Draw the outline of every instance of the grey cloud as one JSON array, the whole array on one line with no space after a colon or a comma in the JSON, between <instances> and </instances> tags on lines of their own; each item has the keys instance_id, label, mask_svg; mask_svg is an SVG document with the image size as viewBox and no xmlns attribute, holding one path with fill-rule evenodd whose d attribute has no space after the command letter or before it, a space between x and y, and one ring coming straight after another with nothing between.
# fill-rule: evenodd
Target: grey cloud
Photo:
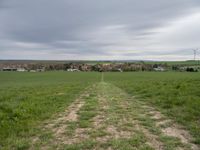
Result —
<instances>
[{"instance_id":1,"label":"grey cloud","mask_svg":"<svg viewBox=\"0 0 200 150\"><path fill-rule=\"evenodd\" d=\"M171 55L175 55L186 56L191 55L192 49L175 49L172 51L166 51L168 52L164 51L166 52L158 51L160 52L156 51L152 51L148 52L149 51L145 52L138 52L140 53L136 52L128 53L123 54L123 56L145 56L149 55L160 56Z\"/></svg>"},{"instance_id":2,"label":"grey cloud","mask_svg":"<svg viewBox=\"0 0 200 150\"><path fill-rule=\"evenodd\" d=\"M159 41L154 41L154 36L161 34L157 29L164 28L171 25L171 22L188 15L199 10L200 2L199 0L178 0L170 1L152 0L148 1L144 0L103 0L99 1L89 0L62 0L58 1L52 0L0 0L0 41L6 40L5 44L0 44L0 59L8 57L1 54L2 51L11 50L18 52L25 51L45 51L49 57L54 57L51 55L62 54L75 54L80 56L80 60L84 54L84 59L89 54L96 55L95 58L99 55L103 55L112 57L118 55L126 56L126 48L131 49L137 49L141 50L140 55L160 55L160 52L155 52L152 50L158 46L154 43L163 43ZM17 42L27 43L31 45L38 44L38 47L25 47L13 44ZM120 54L109 52L111 50L115 50L116 46L124 48L124 55L121 52ZM169 50L173 53L181 53L173 47ZM161 51L166 48L159 44ZM111 28L117 26L125 26L122 28ZM151 48L145 47L151 44ZM170 46L171 42L169 42L167 46Z\"/></svg>"}]
</instances>

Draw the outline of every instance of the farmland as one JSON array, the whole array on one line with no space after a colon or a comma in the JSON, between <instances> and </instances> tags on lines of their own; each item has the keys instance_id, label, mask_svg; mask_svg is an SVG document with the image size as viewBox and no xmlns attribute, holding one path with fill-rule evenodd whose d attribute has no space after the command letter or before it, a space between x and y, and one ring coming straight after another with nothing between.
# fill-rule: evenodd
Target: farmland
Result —
<instances>
[{"instance_id":1,"label":"farmland","mask_svg":"<svg viewBox=\"0 0 200 150\"><path fill-rule=\"evenodd\" d=\"M33 127L43 120L47 119L58 112L63 110L74 100L77 95L90 84L99 81L99 77L97 73L84 74L74 74L58 72L50 72L48 73L37 74L33 73L1 73L0 76L0 140L0 147L6 147L6 149L11 149L12 146L17 147L22 147L26 148L27 142L27 138L36 132Z\"/></svg>"},{"instance_id":2,"label":"farmland","mask_svg":"<svg viewBox=\"0 0 200 150\"><path fill-rule=\"evenodd\" d=\"M170 72L166 73L153 73L147 72L145 73L135 73L113 74L111 73L106 76L107 81L111 82L123 89L128 93L135 96L139 99L151 105L156 107L165 114L170 117L174 119L178 122L185 125L193 134L196 138L196 142L200 144L200 121L199 123L200 115L200 110L199 112L200 104L200 95L199 91L200 87L200 73L195 74L187 73L174 73Z\"/></svg>"},{"instance_id":3,"label":"farmland","mask_svg":"<svg viewBox=\"0 0 200 150\"><path fill-rule=\"evenodd\" d=\"M158 149L198 149L200 144L200 96L199 92L200 84L200 73L162 72L138 72L116 73L78 72L58 72L52 72L32 73L26 72L22 73L16 72L0 72L0 149L141 149L145 150Z\"/></svg>"}]
</instances>

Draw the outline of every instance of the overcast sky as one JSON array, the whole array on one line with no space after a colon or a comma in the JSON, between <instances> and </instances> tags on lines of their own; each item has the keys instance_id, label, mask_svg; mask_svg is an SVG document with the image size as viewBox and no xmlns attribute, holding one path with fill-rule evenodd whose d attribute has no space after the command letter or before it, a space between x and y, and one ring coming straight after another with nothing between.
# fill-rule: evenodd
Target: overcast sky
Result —
<instances>
[{"instance_id":1,"label":"overcast sky","mask_svg":"<svg viewBox=\"0 0 200 150\"><path fill-rule=\"evenodd\" d=\"M192 49L196 48L200 48L200 0L0 0L0 59L26 59L77 60L95 60L118 59L123 60L127 59L138 60L187 60L193 58L193 54Z\"/></svg>"}]
</instances>

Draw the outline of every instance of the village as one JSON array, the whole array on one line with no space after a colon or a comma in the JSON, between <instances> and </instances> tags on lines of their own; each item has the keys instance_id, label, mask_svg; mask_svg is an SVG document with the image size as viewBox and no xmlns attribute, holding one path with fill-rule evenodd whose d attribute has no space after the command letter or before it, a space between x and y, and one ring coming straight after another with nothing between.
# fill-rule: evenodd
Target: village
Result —
<instances>
[{"instance_id":1,"label":"village","mask_svg":"<svg viewBox=\"0 0 200 150\"><path fill-rule=\"evenodd\" d=\"M25 62L27 63L5 62L7 63L0 63L0 71L7 71L28 72L34 72L55 71L60 71L77 72L81 71L86 72L94 71L99 72L117 72L146 71L156 71L160 72L167 71L182 71L193 72L197 72L200 68L199 66L195 66L175 65L169 65L165 63L161 64L150 64L142 62L135 62L111 63L90 63L77 62L59 63L34 63L28 62L30 63Z\"/></svg>"}]
</instances>

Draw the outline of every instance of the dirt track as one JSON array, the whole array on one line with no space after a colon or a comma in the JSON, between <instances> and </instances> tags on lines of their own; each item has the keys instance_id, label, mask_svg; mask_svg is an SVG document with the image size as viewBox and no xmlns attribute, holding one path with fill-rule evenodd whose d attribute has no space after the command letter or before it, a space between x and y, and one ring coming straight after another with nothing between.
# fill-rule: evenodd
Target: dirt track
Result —
<instances>
[{"instance_id":1,"label":"dirt track","mask_svg":"<svg viewBox=\"0 0 200 150\"><path fill-rule=\"evenodd\" d=\"M136 99L125 92L121 89L109 83L105 83L102 78L102 82L94 85L89 88L76 100L66 109L66 111L60 114L54 119L48 121L42 128L44 132L33 140L33 143L31 149L100 149L144 149L148 150L153 149L159 150L170 149L183 149L187 150L189 149L198 150L199 148L191 142L193 137L182 127L166 117L157 110ZM46 136L46 138L40 138Z\"/></svg>"}]
</instances>

